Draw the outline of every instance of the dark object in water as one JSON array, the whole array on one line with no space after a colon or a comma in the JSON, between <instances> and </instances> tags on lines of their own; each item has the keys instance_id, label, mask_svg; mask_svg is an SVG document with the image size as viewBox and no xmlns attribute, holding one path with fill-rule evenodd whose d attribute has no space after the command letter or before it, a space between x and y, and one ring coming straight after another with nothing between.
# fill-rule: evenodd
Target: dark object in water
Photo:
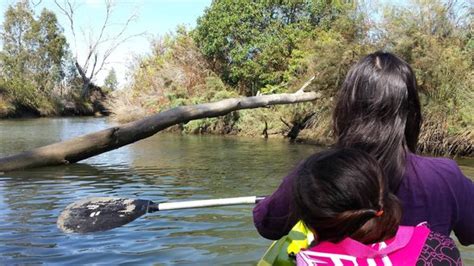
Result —
<instances>
[{"instance_id":1,"label":"dark object in water","mask_svg":"<svg viewBox=\"0 0 474 266\"><path fill-rule=\"evenodd\" d=\"M79 201L68 205L58 218L57 225L63 231L69 233L85 233L90 232L103 231L118 227L128 223L147 213L150 205L154 205L152 201L138 199L112 198L100 197L98 198L91 198Z\"/></svg>"}]
</instances>

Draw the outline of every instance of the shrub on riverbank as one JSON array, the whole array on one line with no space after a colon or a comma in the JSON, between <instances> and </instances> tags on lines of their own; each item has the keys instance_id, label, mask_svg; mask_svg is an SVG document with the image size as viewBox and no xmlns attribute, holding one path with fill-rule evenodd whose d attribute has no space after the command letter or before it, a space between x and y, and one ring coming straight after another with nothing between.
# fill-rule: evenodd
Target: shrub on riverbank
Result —
<instances>
[{"instance_id":1,"label":"shrub on riverbank","mask_svg":"<svg viewBox=\"0 0 474 266\"><path fill-rule=\"evenodd\" d=\"M0 52L0 80L2 89L3 100L15 109L7 108L6 116L22 112L40 115L48 115L55 112L54 100L49 97L55 87L59 82L61 78L62 63L67 51L66 39L54 13L45 9L37 17L27 1L20 1L13 5L9 6L5 13L1 33L2 50Z\"/></svg>"},{"instance_id":2,"label":"shrub on riverbank","mask_svg":"<svg viewBox=\"0 0 474 266\"><path fill-rule=\"evenodd\" d=\"M412 65L418 79L424 117L423 129L420 138L420 151L437 154L456 154L473 155L474 138L473 119L474 110L473 79L473 59L474 47L469 32L472 22L459 20L452 13L454 8L437 1L417 2L404 7L387 7L381 20L375 24L359 6L351 5L336 8L336 12L323 8L318 22L311 28L297 27L291 48L291 53L286 53L283 62L280 53L263 52L287 48L288 42L273 42L270 50L266 42L255 40L238 39L237 47L218 46L222 39L211 40L219 35L197 35L200 46L195 43L196 35L181 28L174 34L154 42L152 54L138 59L132 69L133 81L129 89L117 92L110 105L116 119L123 122L134 120L153 113L177 106L217 101L223 98L260 93L266 94L296 91L309 77L315 75L317 79L306 89L320 91L324 96L314 103L298 104L287 106L275 106L265 109L238 111L223 117L191 121L174 129L189 133L207 133L280 136L285 136L297 125L303 125L305 129L299 136L327 144L332 141L331 116L334 98L350 66L365 54L382 49L396 53ZM271 78L262 66L273 62L278 66L278 79ZM242 57L225 50L230 48L239 50L239 54L246 49L248 57ZM232 78L243 74L242 82ZM217 53L215 57L208 54L211 50ZM287 34L291 34L291 28L284 28ZM234 19L240 14L227 14ZM206 36L205 45L202 45L202 36ZM240 61L233 61L232 56L236 56ZM211 24L220 22L213 19ZM301 29L308 31L302 35Z\"/></svg>"},{"instance_id":3,"label":"shrub on riverbank","mask_svg":"<svg viewBox=\"0 0 474 266\"><path fill-rule=\"evenodd\" d=\"M472 27L472 18L463 14L464 9L459 6L443 4L437 1L429 1L422 4L414 3L406 7L391 7L386 10L385 19L380 27L385 29L381 43L410 63L415 71L421 94L422 109L424 117L424 121L420 139L420 151L439 155L456 154L473 155L474 141L474 77L473 73L474 65L473 57L474 51L474 45L470 31Z\"/></svg>"},{"instance_id":4,"label":"shrub on riverbank","mask_svg":"<svg viewBox=\"0 0 474 266\"><path fill-rule=\"evenodd\" d=\"M127 122L141 118L147 115L178 106L201 103L237 96L237 93L229 91L229 87L224 84L210 68L207 62L197 48L186 30L182 28L174 35L169 35L154 41L152 45L152 55L137 58L132 70L133 82L129 89L114 92L109 103L110 107L113 111L115 119L121 122Z\"/></svg>"}]
</instances>

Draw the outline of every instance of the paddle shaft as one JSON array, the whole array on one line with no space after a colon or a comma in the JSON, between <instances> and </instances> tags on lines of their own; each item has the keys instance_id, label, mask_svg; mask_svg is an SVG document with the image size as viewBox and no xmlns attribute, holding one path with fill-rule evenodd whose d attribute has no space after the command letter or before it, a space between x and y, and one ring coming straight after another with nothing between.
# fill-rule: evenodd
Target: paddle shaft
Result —
<instances>
[{"instance_id":1,"label":"paddle shaft","mask_svg":"<svg viewBox=\"0 0 474 266\"><path fill-rule=\"evenodd\" d=\"M266 197L256 196L250 196L248 197L221 198L219 199L197 200L190 201L174 202L158 203L160 204L151 203L148 207L148 212L153 212L167 210L187 209L192 208L212 207L219 206L224 206L246 204L255 204L264 199Z\"/></svg>"},{"instance_id":2,"label":"paddle shaft","mask_svg":"<svg viewBox=\"0 0 474 266\"><path fill-rule=\"evenodd\" d=\"M67 206L61 213L57 222L58 226L63 232L72 233L86 233L109 230L129 223L147 213L165 210L170 210L231 205L246 204L256 204L265 197L250 196L246 197L227 198L176 202L169 202L157 204L149 200L141 199L116 198L100 197L87 199L78 201Z\"/></svg>"}]
</instances>

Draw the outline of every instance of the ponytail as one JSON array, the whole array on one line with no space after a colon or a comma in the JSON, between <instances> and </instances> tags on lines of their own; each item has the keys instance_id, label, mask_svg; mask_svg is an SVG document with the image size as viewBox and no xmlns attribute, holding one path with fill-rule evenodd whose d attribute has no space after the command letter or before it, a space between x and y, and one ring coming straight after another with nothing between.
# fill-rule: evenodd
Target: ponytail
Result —
<instances>
[{"instance_id":1,"label":"ponytail","mask_svg":"<svg viewBox=\"0 0 474 266\"><path fill-rule=\"evenodd\" d=\"M353 149L336 149L314 155L308 158L303 165L293 183L293 200L295 215L309 227L316 231L316 241L325 241L338 242L349 236L363 243L375 243L394 236L398 228L401 217L401 208L397 198L390 192L383 176L383 171L374 158L365 152Z\"/></svg>"},{"instance_id":2,"label":"ponytail","mask_svg":"<svg viewBox=\"0 0 474 266\"><path fill-rule=\"evenodd\" d=\"M396 234L398 227L400 223L402 212L401 206L399 202L397 197L390 192L384 202L384 207L382 215L373 217L355 231L348 236L359 241L365 244L374 243L382 241L392 237Z\"/></svg>"}]
</instances>

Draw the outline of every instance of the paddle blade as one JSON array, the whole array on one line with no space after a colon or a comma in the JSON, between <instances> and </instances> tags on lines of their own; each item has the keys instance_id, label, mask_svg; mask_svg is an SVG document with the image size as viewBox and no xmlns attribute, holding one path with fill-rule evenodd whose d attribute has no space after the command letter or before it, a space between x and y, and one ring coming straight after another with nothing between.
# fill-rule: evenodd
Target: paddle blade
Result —
<instances>
[{"instance_id":1,"label":"paddle blade","mask_svg":"<svg viewBox=\"0 0 474 266\"><path fill-rule=\"evenodd\" d=\"M90 198L78 201L67 206L62 212L58 218L57 223L58 228L67 233L83 233L103 231L119 227L128 223L147 213L148 207L152 202L148 200L117 198L100 197L96 198Z\"/></svg>"}]
</instances>

